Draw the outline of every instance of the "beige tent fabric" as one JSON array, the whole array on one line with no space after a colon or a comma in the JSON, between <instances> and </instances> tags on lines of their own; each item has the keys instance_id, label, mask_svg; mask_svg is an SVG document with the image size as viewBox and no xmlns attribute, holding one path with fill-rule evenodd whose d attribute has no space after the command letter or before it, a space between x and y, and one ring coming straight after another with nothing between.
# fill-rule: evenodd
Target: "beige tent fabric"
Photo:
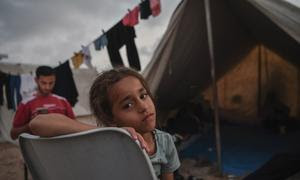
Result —
<instances>
[{"instance_id":1,"label":"beige tent fabric","mask_svg":"<svg viewBox=\"0 0 300 180\"><path fill-rule=\"evenodd\" d=\"M142 73L148 83L151 84L150 89L154 95L156 91L158 86L159 81L157 81L157 79L161 79L164 71L166 70L167 66L171 60L169 57L172 50L172 49L176 35L175 37L176 32L177 34L179 23L182 18L184 10L182 10L186 8L187 1L183 1L178 8L178 10L174 12L168 26L167 30L164 35L164 37L158 46L158 48L156 49L151 61ZM164 61L157 61L154 59L164 59Z\"/></svg>"},{"instance_id":2,"label":"beige tent fabric","mask_svg":"<svg viewBox=\"0 0 300 180\"><path fill-rule=\"evenodd\" d=\"M223 76L217 82L218 89L219 105L221 109L221 115L229 120L233 122L241 122L249 124L254 124L259 123L258 112L262 110L267 94L271 92L275 93L278 100L290 108L290 115L294 117L298 116L299 108L299 91L300 83L298 79L299 69L266 47L261 46L257 46L250 51L248 55L245 56L241 62L231 69ZM211 86L204 91L200 93L206 100L212 101L212 93ZM261 55L261 59L257 58Z\"/></svg>"}]
</instances>

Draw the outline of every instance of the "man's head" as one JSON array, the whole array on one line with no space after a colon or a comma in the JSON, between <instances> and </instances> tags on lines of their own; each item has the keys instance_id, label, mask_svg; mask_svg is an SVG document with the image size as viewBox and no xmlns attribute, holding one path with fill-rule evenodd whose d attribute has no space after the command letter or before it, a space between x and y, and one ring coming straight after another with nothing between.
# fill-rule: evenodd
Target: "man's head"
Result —
<instances>
[{"instance_id":1,"label":"man's head","mask_svg":"<svg viewBox=\"0 0 300 180\"><path fill-rule=\"evenodd\" d=\"M54 69L48 66L39 66L36 70L36 76L35 80L37 84L39 92L42 95L47 95L51 93L54 87L55 83L55 73Z\"/></svg>"}]
</instances>

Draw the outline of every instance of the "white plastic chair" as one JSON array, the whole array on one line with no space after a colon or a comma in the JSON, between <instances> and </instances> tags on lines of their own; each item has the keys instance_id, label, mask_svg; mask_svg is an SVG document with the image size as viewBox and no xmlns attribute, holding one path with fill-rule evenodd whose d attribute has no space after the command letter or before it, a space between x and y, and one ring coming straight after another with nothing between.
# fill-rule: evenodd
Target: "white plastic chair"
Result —
<instances>
[{"instance_id":1,"label":"white plastic chair","mask_svg":"<svg viewBox=\"0 0 300 180\"><path fill-rule=\"evenodd\" d=\"M34 180L152 180L156 178L153 168L149 159L144 150L142 151L137 143L130 137L128 132L119 128L100 128L93 130L77 133L49 138L43 138L27 134L22 134L19 139L20 147L26 163L32 175Z\"/></svg>"}]
</instances>

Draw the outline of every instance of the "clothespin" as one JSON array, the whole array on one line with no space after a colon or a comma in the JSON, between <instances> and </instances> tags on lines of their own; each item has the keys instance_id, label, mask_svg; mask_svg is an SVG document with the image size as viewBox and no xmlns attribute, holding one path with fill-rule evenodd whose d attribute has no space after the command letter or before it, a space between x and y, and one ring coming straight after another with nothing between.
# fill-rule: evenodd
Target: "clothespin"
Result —
<instances>
[{"instance_id":1,"label":"clothespin","mask_svg":"<svg viewBox=\"0 0 300 180\"><path fill-rule=\"evenodd\" d=\"M102 33L105 34L104 28L103 30L102 28Z\"/></svg>"},{"instance_id":2,"label":"clothespin","mask_svg":"<svg viewBox=\"0 0 300 180\"><path fill-rule=\"evenodd\" d=\"M130 14L131 10L129 9L127 9Z\"/></svg>"}]
</instances>

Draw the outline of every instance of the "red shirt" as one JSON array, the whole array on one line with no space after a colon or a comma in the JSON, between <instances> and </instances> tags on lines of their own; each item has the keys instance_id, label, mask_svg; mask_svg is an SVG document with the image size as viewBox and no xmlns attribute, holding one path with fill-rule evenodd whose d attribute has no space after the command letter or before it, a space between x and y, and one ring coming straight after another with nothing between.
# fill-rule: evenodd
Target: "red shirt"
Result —
<instances>
[{"instance_id":1,"label":"red shirt","mask_svg":"<svg viewBox=\"0 0 300 180\"><path fill-rule=\"evenodd\" d=\"M18 107L18 108L15 115L13 123L13 127L19 127L23 126L31 121L35 116L39 114L56 113L64 114L65 115L72 119L76 119L71 106L66 99L60 96L53 94L51 94L46 96L34 95L23 100Z\"/></svg>"}]
</instances>

